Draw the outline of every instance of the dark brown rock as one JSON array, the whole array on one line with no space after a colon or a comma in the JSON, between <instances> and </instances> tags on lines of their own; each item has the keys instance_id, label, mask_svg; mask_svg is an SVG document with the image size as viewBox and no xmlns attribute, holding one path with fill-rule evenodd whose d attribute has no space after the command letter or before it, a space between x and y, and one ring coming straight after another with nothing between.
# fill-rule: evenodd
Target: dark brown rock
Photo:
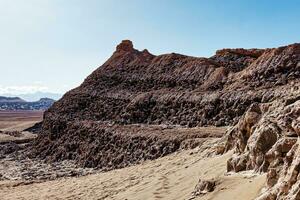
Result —
<instances>
[{"instance_id":1,"label":"dark brown rock","mask_svg":"<svg viewBox=\"0 0 300 200\"><path fill-rule=\"evenodd\" d=\"M129 40L124 40L116 47L116 51L132 51L134 50L133 45L133 43Z\"/></svg>"},{"instance_id":2,"label":"dark brown rock","mask_svg":"<svg viewBox=\"0 0 300 200\"><path fill-rule=\"evenodd\" d=\"M234 141L238 138L236 151L243 153L247 147L247 140L253 140L253 146L249 146L251 154L245 156L256 157L249 163L244 163L245 159L235 160L238 164L237 170L264 166L264 155L283 134L299 134L297 123L290 126L287 133L282 133L280 124L275 125L270 121L263 122L266 126L261 134L252 133L268 108L268 103L285 96L299 85L299 78L300 44L295 44L278 48L261 50L253 49L235 49L218 51L216 55L210 58L198 58L174 53L155 56L145 50L141 51L134 49L132 42L125 40L118 46L112 56L100 67L87 77L81 85L65 94L63 98L56 102L45 114L41 132L34 145L34 155L50 160L56 160L73 159L86 166L110 167L115 166L121 167L147 159L153 159L174 152L181 145L182 138L165 137L158 134L140 135L140 128L126 132L120 130L124 125L131 126L135 124L160 125L167 125L187 127L192 127L212 125L221 126L238 124L238 131L234 130L228 140ZM250 109L240 122L238 122L247 109ZM226 149L230 149L234 145L228 143ZM109 128L110 124L115 128Z\"/></svg>"},{"instance_id":3,"label":"dark brown rock","mask_svg":"<svg viewBox=\"0 0 300 200\"><path fill-rule=\"evenodd\" d=\"M219 138L224 135L224 129L220 128L213 131L206 131L202 129L195 128L190 130L183 128L143 125L113 125L105 123L86 121L78 121L74 123L68 123L63 131L60 132L61 135L52 142L50 138L39 137L35 143L35 146L38 151L33 152L49 162L53 162L63 160L75 160L80 166L89 167L95 167L105 170L109 170L128 166L139 163L145 160L152 160L169 154L181 149L185 149L194 148L201 145L207 138L212 137Z\"/></svg>"}]
</instances>

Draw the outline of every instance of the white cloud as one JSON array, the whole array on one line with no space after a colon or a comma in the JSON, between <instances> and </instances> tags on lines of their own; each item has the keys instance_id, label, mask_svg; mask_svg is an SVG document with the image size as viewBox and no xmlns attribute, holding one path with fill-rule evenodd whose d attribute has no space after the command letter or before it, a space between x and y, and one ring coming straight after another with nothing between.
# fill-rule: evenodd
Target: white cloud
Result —
<instances>
[{"instance_id":1,"label":"white cloud","mask_svg":"<svg viewBox=\"0 0 300 200\"><path fill-rule=\"evenodd\" d=\"M45 92L49 90L49 88L40 84L33 84L35 85L31 85L13 86L4 86L0 85L0 94L12 94L16 95L23 94L31 94L37 92Z\"/></svg>"}]
</instances>

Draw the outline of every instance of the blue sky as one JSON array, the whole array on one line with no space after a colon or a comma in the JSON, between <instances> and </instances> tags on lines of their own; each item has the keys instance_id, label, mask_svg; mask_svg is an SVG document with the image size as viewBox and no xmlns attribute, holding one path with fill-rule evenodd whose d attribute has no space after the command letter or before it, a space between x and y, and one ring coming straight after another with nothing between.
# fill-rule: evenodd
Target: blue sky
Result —
<instances>
[{"instance_id":1,"label":"blue sky","mask_svg":"<svg viewBox=\"0 0 300 200\"><path fill-rule=\"evenodd\" d=\"M137 49L147 49L154 54L174 52L196 56L212 56L217 49L238 47L249 48L254 47L258 48L275 47L292 43L299 42L300 34L300 1L293 0L153 0L27 0L0 0L0 30L0 68L1 72L0 85L0 93L26 93L40 90L62 93L80 84L84 78L103 63L113 52L117 44L123 39L131 39Z\"/></svg>"}]
</instances>

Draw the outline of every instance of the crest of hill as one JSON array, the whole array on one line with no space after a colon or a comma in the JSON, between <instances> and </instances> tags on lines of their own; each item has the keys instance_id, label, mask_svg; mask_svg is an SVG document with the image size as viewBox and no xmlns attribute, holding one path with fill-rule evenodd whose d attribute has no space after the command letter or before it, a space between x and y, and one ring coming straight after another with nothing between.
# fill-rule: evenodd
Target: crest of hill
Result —
<instances>
[{"instance_id":1,"label":"crest of hill","mask_svg":"<svg viewBox=\"0 0 300 200\"><path fill-rule=\"evenodd\" d=\"M300 78L299 67L299 44L295 44L278 48L261 50L257 49L224 49L219 51L213 56L209 58L198 58L173 53L156 56L151 54L147 50L141 51L134 49L132 42L124 39L117 47L111 58L89 76L85 80L80 87L76 88L68 93L49 110L49 115L62 116L66 118L90 119L95 120L110 120L122 123L152 123L157 124L161 123L180 124L186 125L188 122L192 122L191 126L204 125L229 125L238 119L251 102L268 101L281 93L280 87L289 87ZM166 114L160 113L166 109Z\"/></svg>"}]
</instances>

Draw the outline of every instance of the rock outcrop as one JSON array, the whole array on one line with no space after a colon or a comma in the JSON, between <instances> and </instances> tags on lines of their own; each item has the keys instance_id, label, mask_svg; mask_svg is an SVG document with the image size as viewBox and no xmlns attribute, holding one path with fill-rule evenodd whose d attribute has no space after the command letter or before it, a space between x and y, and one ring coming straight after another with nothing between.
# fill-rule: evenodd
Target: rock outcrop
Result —
<instances>
[{"instance_id":1,"label":"rock outcrop","mask_svg":"<svg viewBox=\"0 0 300 200\"><path fill-rule=\"evenodd\" d=\"M187 56L174 53L156 56L151 54L148 50L139 51L134 48L131 41L126 40L117 46L116 50L113 54L102 66L97 69L78 87L65 94L63 98L56 102L45 114L41 133L35 143L35 155L51 160L75 159L82 165L104 168L110 168L112 164L119 167L126 166L127 162L136 163L144 159L150 159L165 155L178 149L183 139L174 137L172 133L166 137L160 134L139 134L141 129L129 130L120 128L126 126L130 127L135 124L141 124L167 126L196 127L209 125L222 126L235 124L249 107L253 111L245 117L249 120L242 125L246 135L239 142L239 151L244 152L245 147L243 142L247 141L251 135L247 135L252 126L257 123L267 108L261 107L261 103L267 104L286 95L287 91L297 90L296 86L299 82L300 58L300 44L295 44L283 47L271 49L226 49L218 51L216 55L209 58L200 58ZM275 125L267 122L260 122L268 125L262 136L257 135L262 142L268 138L268 147L261 147L259 142L251 148L257 160L252 163L240 164L241 170L257 166L264 168L261 162L260 147L264 152L270 149L279 137L280 132L273 134L274 131L281 131ZM116 155L126 153L126 156L120 158ZM137 150L142 147L143 153ZM193 138L201 138L200 135ZM158 149L152 151L152 147Z\"/></svg>"},{"instance_id":2,"label":"rock outcrop","mask_svg":"<svg viewBox=\"0 0 300 200\"><path fill-rule=\"evenodd\" d=\"M194 199L199 196L204 195L209 192L215 191L214 190L216 186L217 182L217 181L212 179L210 180L204 180L200 179L195 187L193 192L192 193L191 197L188 199L190 200Z\"/></svg>"},{"instance_id":3,"label":"rock outcrop","mask_svg":"<svg viewBox=\"0 0 300 200\"><path fill-rule=\"evenodd\" d=\"M300 150L299 141L300 131L299 133L300 117L300 90L295 91L286 91L286 97L269 103L261 104L253 104L243 116L235 127L228 131L226 147L227 150L233 148L235 153L230 160L228 160L227 170L236 172L246 170L254 170L258 172L267 172L267 184L266 189L258 199L261 200L270 200L291 199L295 200L300 198L300 160L299 156Z\"/></svg>"}]
</instances>

